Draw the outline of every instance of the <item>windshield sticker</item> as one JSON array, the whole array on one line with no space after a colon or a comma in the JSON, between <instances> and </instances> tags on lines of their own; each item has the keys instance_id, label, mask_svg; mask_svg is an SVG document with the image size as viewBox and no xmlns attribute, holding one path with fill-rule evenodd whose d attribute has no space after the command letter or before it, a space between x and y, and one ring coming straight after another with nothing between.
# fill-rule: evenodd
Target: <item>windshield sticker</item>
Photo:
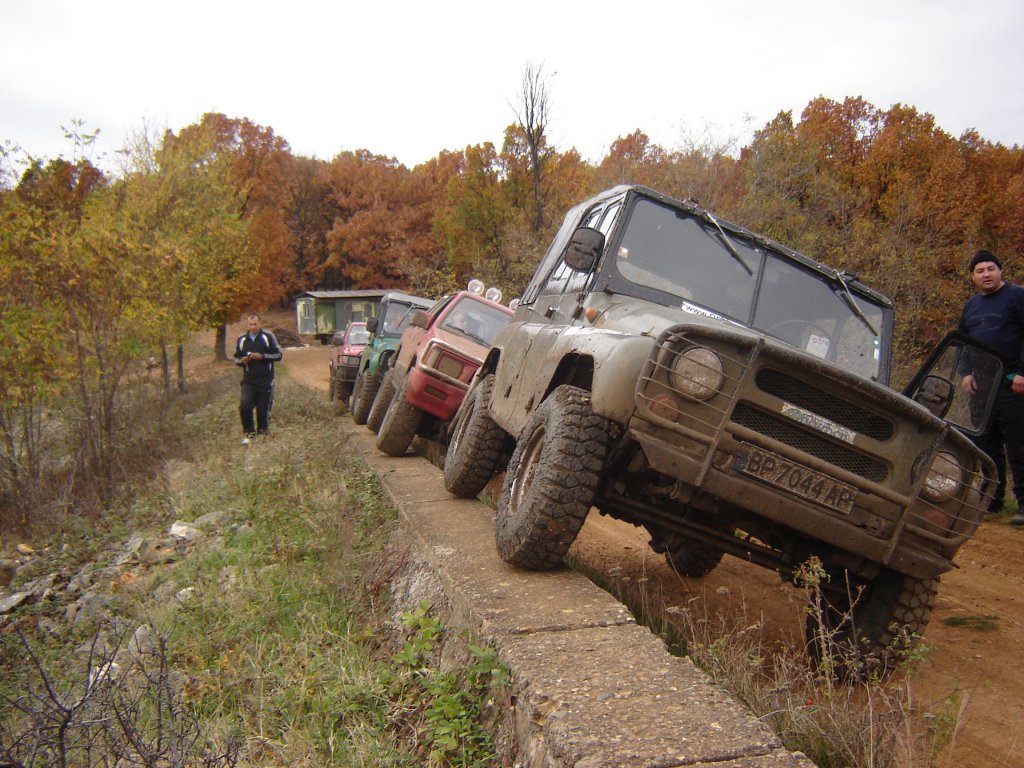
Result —
<instances>
[{"instance_id":1,"label":"windshield sticker","mask_svg":"<svg viewBox=\"0 0 1024 768\"><path fill-rule=\"evenodd\" d=\"M821 359L826 359L828 355L830 345L830 341L827 337L811 333L806 346L805 351Z\"/></svg>"},{"instance_id":2,"label":"windshield sticker","mask_svg":"<svg viewBox=\"0 0 1024 768\"><path fill-rule=\"evenodd\" d=\"M781 413L786 417L810 427L818 431L849 443L853 443L857 433L807 410L802 409L789 403L783 403Z\"/></svg>"},{"instance_id":3,"label":"windshield sticker","mask_svg":"<svg viewBox=\"0 0 1024 768\"><path fill-rule=\"evenodd\" d=\"M684 311L701 316L723 321L727 319L702 307L684 301L681 306Z\"/></svg>"}]
</instances>

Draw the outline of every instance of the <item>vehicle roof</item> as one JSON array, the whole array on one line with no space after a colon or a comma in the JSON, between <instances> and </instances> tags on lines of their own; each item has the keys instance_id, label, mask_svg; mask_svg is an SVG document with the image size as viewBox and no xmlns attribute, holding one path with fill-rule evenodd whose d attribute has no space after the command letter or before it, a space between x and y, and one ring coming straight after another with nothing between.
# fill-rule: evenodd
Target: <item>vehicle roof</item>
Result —
<instances>
[{"instance_id":1,"label":"vehicle roof","mask_svg":"<svg viewBox=\"0 0 1024 768\"><path fill-rule=\"evenodd\" d=\"M603 191L573 208L582 211L591 207L594 203L631 192L648 197L700 217L710 215L725 229L741 237L753 241L766 248L781 253L830 278L835 278L841 275L848 283L877 301L889 307L893 307L892 298L859 281L856 276L841 270L837 270L817 260L756 232L722 218L702 206L693 198L683 201L639 184L622 184Z\"/></svg>"},{"instance_id":2,"label":"vehicle roof","mask_svg":"<svg viewBox=\"0 0 1024 768\"><path fill-rule=\"evenodd\" d=\"M411 304L419 307L426 308L430 307L434 302L433 300L399 291L389 291L383 294L382 298L391 301L397 301Z\"/></svg>"}]
</instances>

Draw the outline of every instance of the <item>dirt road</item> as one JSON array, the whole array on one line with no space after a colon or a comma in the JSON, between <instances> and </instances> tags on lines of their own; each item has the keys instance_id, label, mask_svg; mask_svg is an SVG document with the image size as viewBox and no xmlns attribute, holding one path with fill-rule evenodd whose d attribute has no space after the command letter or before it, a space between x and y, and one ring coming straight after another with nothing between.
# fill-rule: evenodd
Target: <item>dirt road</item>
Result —
<instances>
[{"instance_id":1,"label":"dirt road","mask_svg":"<svg viewBox=\"0 0 1024 768\"><path fill-rule=\"evenodd\" d=\"M1024 686L1018 654L1024 652L1024 531L1010 526L1003 519L986 523L957 556L958 569L942 577L936 609L922 641L930 649L910 687L918 708L926 712L945 711L943 700L955 694L962 704L962 715L951 758L942 768L1024 768L1024 737L1019 728L1024 719ZM711 616L743 611L762 618L766 631L781 639L800 637L802 622L799 606L785 596L782 583L774 573L728 556L710 575L700 580L680 579L648 548L643 531L592 512L575 546L581 557L600 572L617 574L617 578L642 578L671 605L685 605L695 597L707 601ZM286 350L282 373L296 381L323 392L325 418L348 418L327 401L328 347L312 346ZM975 628L982 624L991 625L990 630Z\"/></svg>"}]
</instances>

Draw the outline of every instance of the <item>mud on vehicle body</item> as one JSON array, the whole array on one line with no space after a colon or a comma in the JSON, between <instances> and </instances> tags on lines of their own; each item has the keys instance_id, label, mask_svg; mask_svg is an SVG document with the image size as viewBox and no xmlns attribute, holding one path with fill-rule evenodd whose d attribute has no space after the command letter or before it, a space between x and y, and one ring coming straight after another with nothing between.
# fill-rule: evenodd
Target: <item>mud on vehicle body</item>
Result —
<instances>
[{"instance_id":1,"label":"mud on vehicle body","mask_svg":"<svg viewBox=\"0 0 1024 768\"><path fill-rule=\"evenodd\" d=\"M466 290L444 297L428 310L415 310L396 350L387 381L374 405L375 413L384 405L385 388L390 398L379 427L377 447L386 454L397 456L404 454L416 435L438 442L444 442L447 425L461 404L469 384L494 338L511 320L512 310L500 304L500 292L490 292L491 299L480 294L484 286L478 281L471 281L472 290Z\"/></svg>"},{"instance_id":2,"label":"mud on vehicle body","mask_svg":"<svg viewBox=\"0 0 1024 768\"><path fill-rule=\"evenodd\" d=\"M497 336L453 424L445 471L445 484L455 495L474 496L505 461L509 464L497 510L497 545L505 561L539 570L558 567L591 508L647 529L651 546L685 576L703 576L728 554L774 569L788 580L809 561L823 564L821 617L831 639L859 645L877 660L887 661L900 633L919 633L928 621L940 574L952 568L955 553L977 528L993 489L994 465L965 435L984 429L987 400L967 403L951 381L969 356L998 379L999 363L960 338L951 340L904 394L888 388L893 319L892 301L857 280L689 204L638 186L620 186L571 209L519 304L512 322ZM807 627L812 641L821 626Z\"/></svg>"},{"instance_id":3,"label":"mud on vehicle body","mask_svg":"<svg viewBox=\"0 0 1024 768\"><path fill-rule=\"evenodd\" d=\"M351 396L350 411L356 424L366 424L375 398L394 351L408 322L411 309L431 307L432 300L392 290L382 297L378 316L367 321L367 329L370 335L366 346L361 354Z\"/></svg>"}]
</instances>

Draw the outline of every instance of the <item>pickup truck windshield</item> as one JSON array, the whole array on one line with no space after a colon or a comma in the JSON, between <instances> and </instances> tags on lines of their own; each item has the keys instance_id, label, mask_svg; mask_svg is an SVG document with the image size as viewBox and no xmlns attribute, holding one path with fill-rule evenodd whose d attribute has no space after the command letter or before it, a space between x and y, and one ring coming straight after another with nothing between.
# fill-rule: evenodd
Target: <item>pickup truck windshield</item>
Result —
<instances>
[{"instance_id":1,"label":"pickup truck windshield","mask_svg":"<svg viewBox=\"0 0 1024 768\"><path fill-rule=\"evenodd\" d=\"M877 378L880 364L879 333L885 333L883 307L862 294L849 291L843 279L831 278L731 231L726 232L712 217L701 218L642 197L635 204L615 254L616 268L624 280L677 297L683 309L705 314L709 312L761 331L866 378Z\"/></svg>"}]
</instances>

